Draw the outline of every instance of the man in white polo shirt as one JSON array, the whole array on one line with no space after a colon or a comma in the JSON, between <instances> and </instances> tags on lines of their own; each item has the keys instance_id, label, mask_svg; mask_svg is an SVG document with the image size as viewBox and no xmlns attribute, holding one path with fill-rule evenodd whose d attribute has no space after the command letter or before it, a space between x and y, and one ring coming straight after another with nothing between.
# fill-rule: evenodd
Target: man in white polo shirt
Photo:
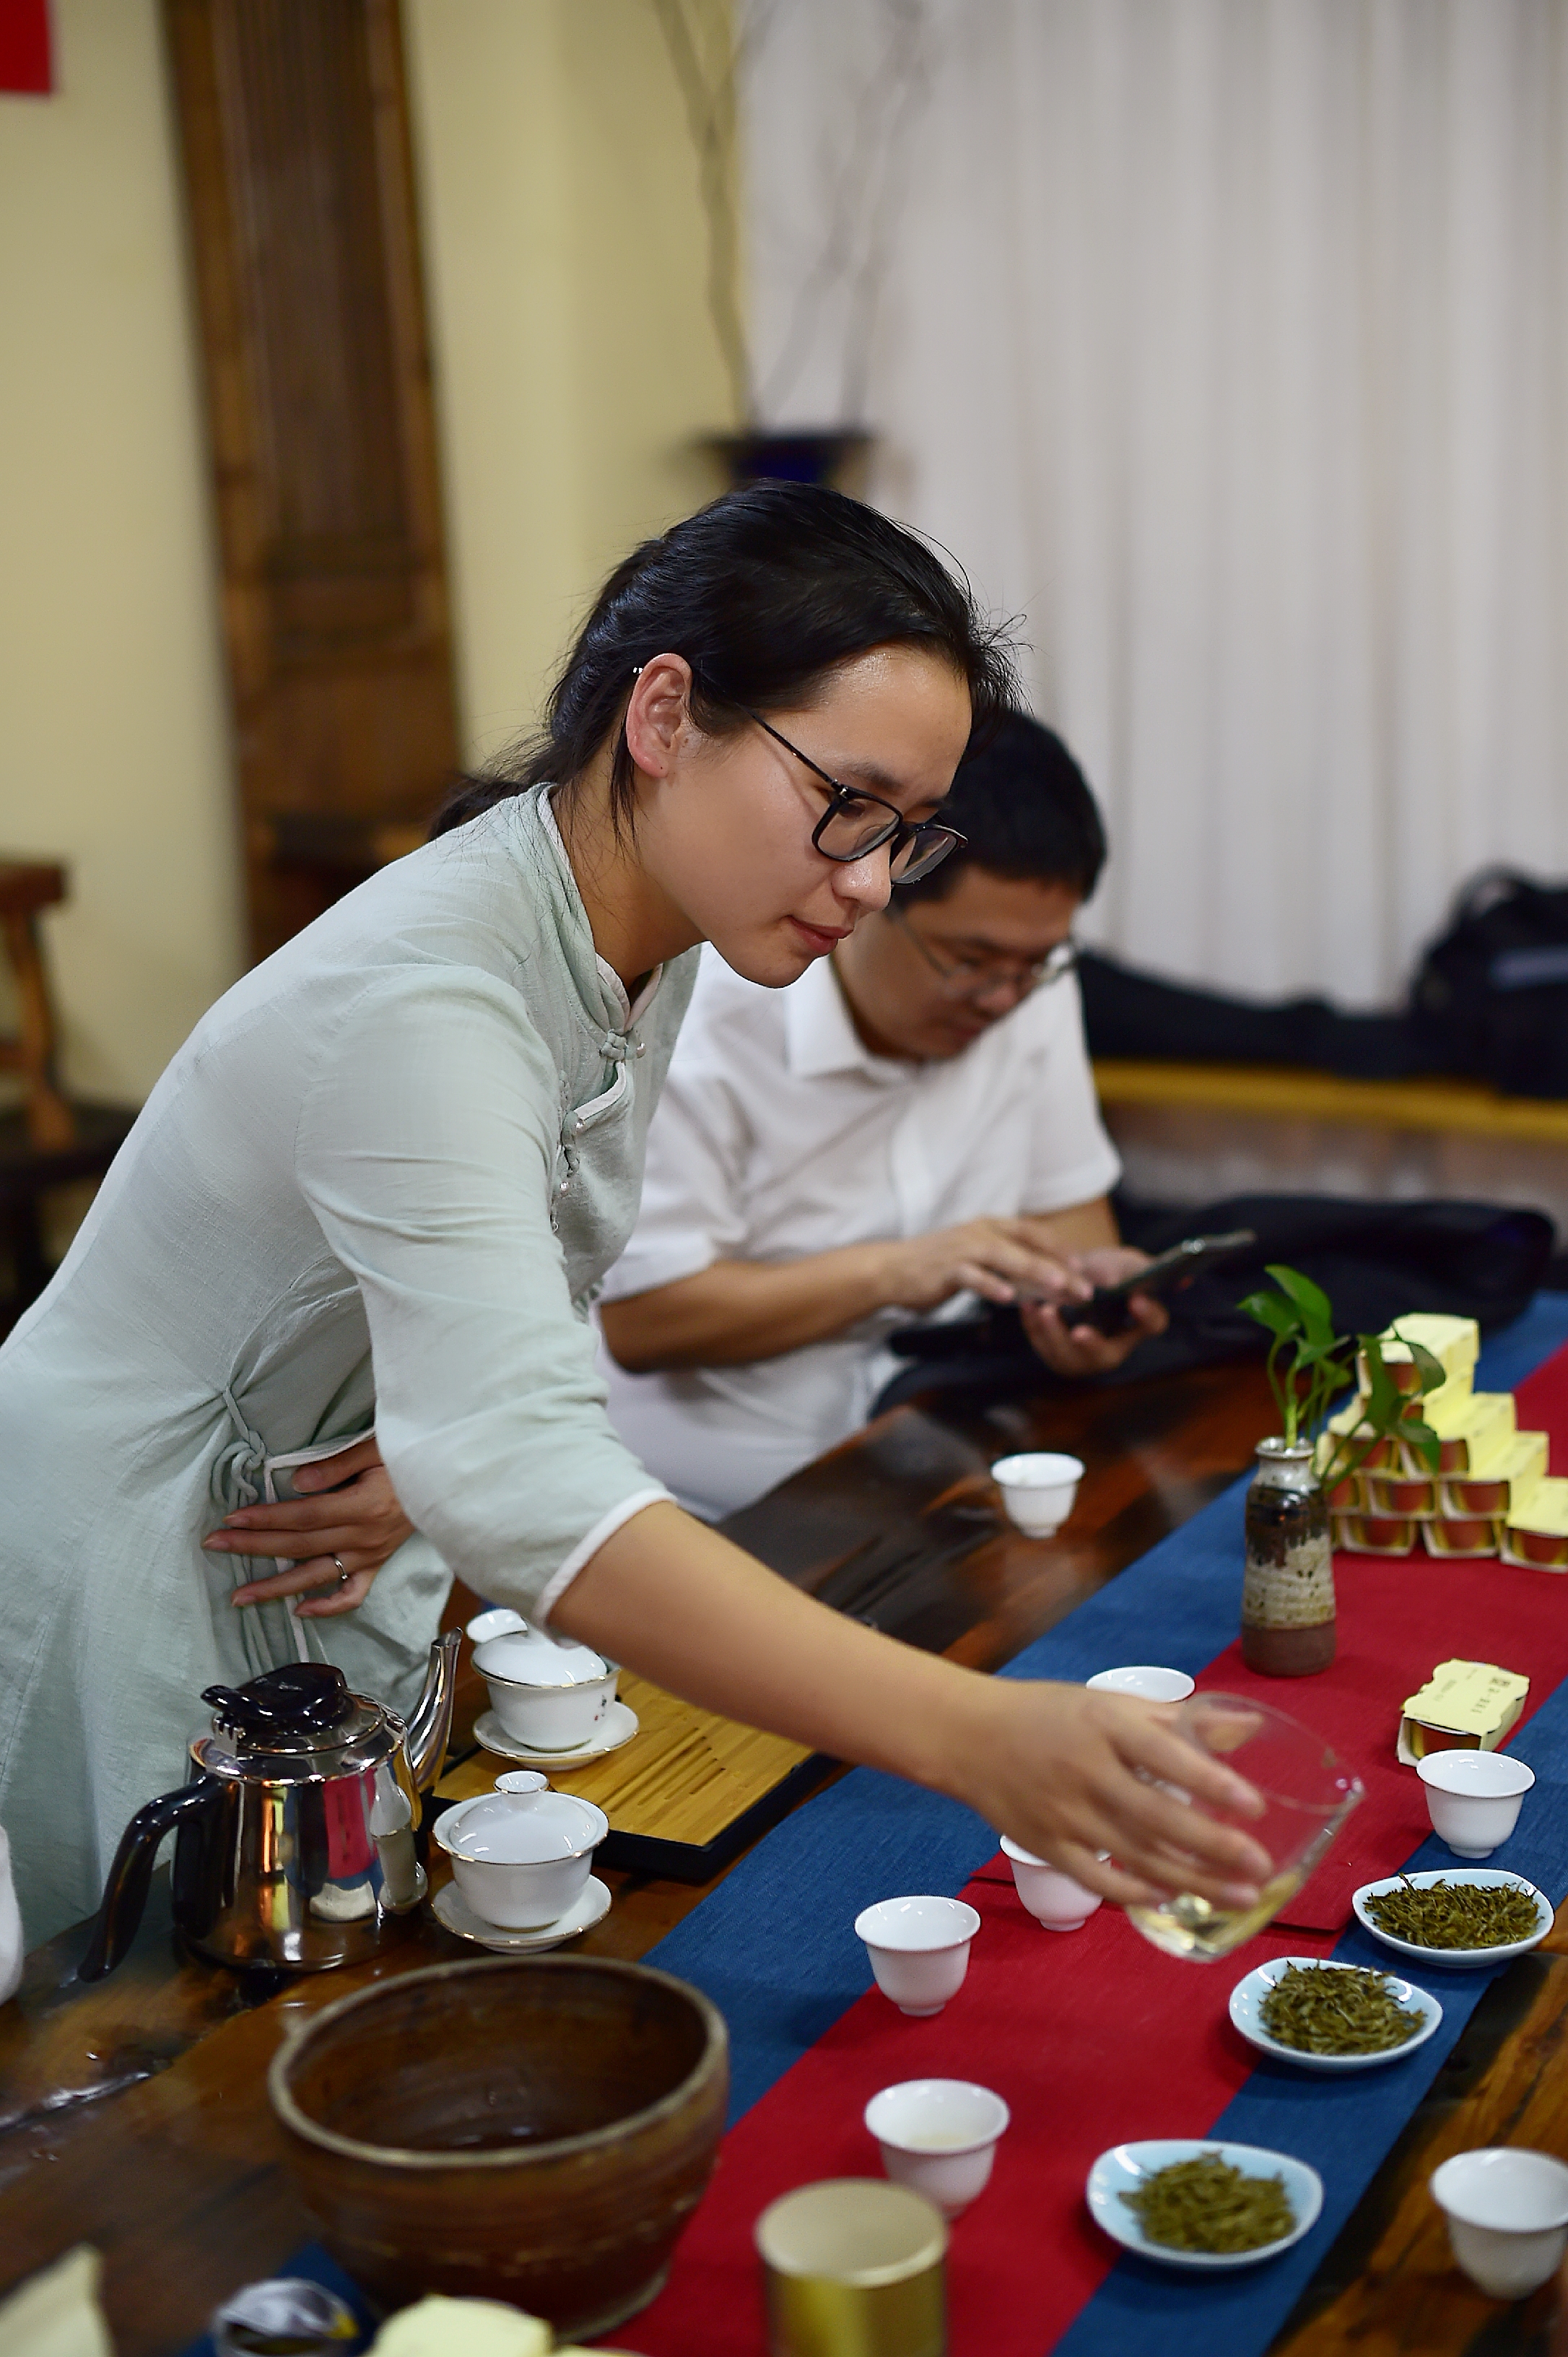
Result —
<instances>
[{"instance_id":1,"label":"man in white polo shirt","mask_svg":"<svg viewBox=\"0 0 1568 2357\"><path fill-rule=\"evenodd\" d=\"M1106 1372L1165 1320L1156 1303L1134 1297L1133 1331L1114 1339L1063 1325L1055 1305L1134 1272L1144 1257L1120 1246L1108 1197L1121 1167L1100 1118L1083 1038L1070 927L1104 864L1105 840L1091 794L1065 745L1036 721L1018 717L962 764L943 813L967 843L781 992L746 983L708 952L650 1131L639 1222L600 1300L611 1415L627 1442L691 1509L714 1519L750 1501L858 1427L895 1364L884 1339L898 1324L972 1300L1016 1301L1034 1348L1060 1373Z\"/></svg>"}]
</instances>

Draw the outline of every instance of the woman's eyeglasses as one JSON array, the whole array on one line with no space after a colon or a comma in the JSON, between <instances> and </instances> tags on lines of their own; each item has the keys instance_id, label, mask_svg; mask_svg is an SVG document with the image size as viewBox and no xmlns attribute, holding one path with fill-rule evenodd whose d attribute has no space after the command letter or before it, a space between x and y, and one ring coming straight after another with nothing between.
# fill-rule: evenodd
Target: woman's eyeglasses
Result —
<instances>
[{"instance_id":1,"label":"woman's eyeglasses","mask_svg":"<svg viewBox=\"0 0 1568 2357\"><path fill-rule=\"evenodd\" d=\"M886 800L835 780L757 712L740 706L756 724L778 742L829 789L832 799L812 833L812 845L824 856L839 864L851 864L886 846L890 847L890 874L893 884L906 884L928 874L965 839L958 830L936 822L911 823Z\"/></svg>"},{"instance_id":2,"label":"woman's eyeglasses","mask_svg":"<svg viewBox=\"0 0 1568 2357\"><path fill-rule=\"evenodd\" d=\"M904 910L892 904L885 913L896 920L920 956L941 979L948 993L958 997L979 998L1004 986L1015 990L1020 997L1062 979L1077 966L1079 947L1070 938L1054 945L1043 957L1034 961L940 956L925 939Z\"/></svg>"}]
</instances>

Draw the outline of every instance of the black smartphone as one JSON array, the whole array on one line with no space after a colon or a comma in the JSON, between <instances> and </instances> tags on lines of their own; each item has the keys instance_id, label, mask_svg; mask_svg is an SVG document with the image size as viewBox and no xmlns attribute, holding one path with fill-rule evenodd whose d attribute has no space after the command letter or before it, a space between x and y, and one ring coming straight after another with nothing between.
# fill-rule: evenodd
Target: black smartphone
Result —
<instances>
[{"instance_id":1,"label":"black smartphone","mask_svg":"<svg viewBox=\"0 0 1568 2357\"><path fill-rule=\"evenodd\" d=\"M1133 1322L1126 1304L1134 1292L1159 1297L1183 1286L1200 1270L1247 1250L1257 1243L1255 1231L1240 1230L1223 1234L1187 1239L1150 1261L1143 1269L1111 1287L1097 1288L1088 1299L1060 1306L1062 1323L1069 1328L1089 1325L1108 1335L1119 1334Z\"/></svg>"}]
</instances>

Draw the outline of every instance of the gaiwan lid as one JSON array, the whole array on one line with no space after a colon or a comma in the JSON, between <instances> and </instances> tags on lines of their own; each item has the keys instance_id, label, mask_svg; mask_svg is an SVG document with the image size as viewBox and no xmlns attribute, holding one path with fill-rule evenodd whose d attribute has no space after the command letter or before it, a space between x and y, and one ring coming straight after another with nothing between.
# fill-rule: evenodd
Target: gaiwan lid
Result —
<instances>
[{"instance_id":1,"label":"gaiwan lid","mask_svg":"<svg viewBox=\"0 0 1568 2357\"><path fill-rule=\"evenodd\" d=\"M491 1637L477 1647L473 1661L481 1674L518 1684L549 1688L564 1688L602 1678L607 1674L607 1664L596 1652L573 1642L559 1642L532 1628L523 1628Z\"/></svg>"},{"instance_id":2,"label":"gaiwan lid","mask_svg":"<svg viewBox=\"0 0 1568 2357\"><path fill-rule=\"evenodd\" d=\"M579 1856L606 1838L609 1824L603 1812L579 1796L552 1792L543 1777L525 1771L499 1777L494 1793L478 1797L446 1813L436 1827L437 1840L451 1854L465 1859L504 1864L538 1864Z\"/></svg>"}]
</instances>

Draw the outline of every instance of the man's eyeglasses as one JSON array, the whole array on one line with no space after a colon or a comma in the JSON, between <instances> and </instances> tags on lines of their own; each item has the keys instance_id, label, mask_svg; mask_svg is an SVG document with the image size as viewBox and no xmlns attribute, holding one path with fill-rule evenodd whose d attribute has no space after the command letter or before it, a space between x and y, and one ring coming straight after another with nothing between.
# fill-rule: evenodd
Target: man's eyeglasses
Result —
<instances>
[{"instance_id":1,"label":"man's eyeglasses","mask_svg":"<svg viewBox=\"0 0 1568 2357\"><path fill-rule=\"evenodd\" d=\"M907 911L891 903L886 913L898 922L908 939L953 996L980 998L1003 986L1013 988L1022 996L1059 981L1077 967L1079 945L1069 938L1053 946L1043 957L1033 961L963 957L949 958L939 954L912 923Z\"/></svg>"},{"instance_id":2,"label":"man's eyeglasses","mask_svg":"<svg viewBox=\"0 0 1568 2357\"><path fill-rule=\"evenodd\" d=\"M936 822L910 823L892 802L834 779L757 712L740 706L756 724L778 742L829 789L832 799L812 833L812 845L824 856L839 864L851 864L886 846L890 846L890 874L893 884L906 884L928 874L966 838L956 829Z\"/></svg>"}]
</instances>

